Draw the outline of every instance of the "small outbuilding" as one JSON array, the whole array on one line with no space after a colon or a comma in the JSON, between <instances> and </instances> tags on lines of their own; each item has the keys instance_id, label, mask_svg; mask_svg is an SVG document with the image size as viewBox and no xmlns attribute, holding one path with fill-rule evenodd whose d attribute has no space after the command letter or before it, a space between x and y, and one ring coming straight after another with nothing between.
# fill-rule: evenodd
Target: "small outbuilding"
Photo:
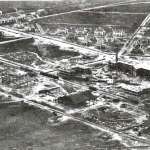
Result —
<instances>
[{"instance_id":1,"label":"small outbuilding","mask_svg":"<svg viewBox=\"0 0 150 150\"><path fill-rule=\"evenodd\" d=\"M84 106L86 105L88 101L93 100L97 99L96 98L95 96L91 94L91 91L87 90L88 91L83 91L81 92L68 95L61 97L59 97L56 101L56 102L66 105L73 107L79 107Z\"/></svg>"}]
</instances>

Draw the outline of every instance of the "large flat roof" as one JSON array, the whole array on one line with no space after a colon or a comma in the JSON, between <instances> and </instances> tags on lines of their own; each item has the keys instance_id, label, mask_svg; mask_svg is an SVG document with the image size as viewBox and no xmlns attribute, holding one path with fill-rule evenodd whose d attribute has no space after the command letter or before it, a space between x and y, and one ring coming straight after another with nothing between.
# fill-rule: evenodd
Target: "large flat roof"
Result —
<instances>
[{"instance_id":1,"label":"large flat roof","mask_svg":"<svg viewBox=\"0 0 150 150\"><path fill-rule=\"evenodd\" d=\"M150 70L150 57L141 57L143 56L139 57L135 57L136 59L129 57L131 56L126 56L123 58L119 58L118 62L120 62L124 64L132 65L135 69L141 69L139 68L143 69ZM115 63L115 60L114 61Z\"/></svg>"}]
</instances>

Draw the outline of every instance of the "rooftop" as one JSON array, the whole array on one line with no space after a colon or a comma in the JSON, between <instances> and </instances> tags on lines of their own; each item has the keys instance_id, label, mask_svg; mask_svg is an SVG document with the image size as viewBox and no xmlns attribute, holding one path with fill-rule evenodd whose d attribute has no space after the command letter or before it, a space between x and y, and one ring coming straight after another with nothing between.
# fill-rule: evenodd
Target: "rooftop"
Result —
<instances>
[{"instance_id":1,"label":"rooftop","mask_svg":"<svg viewBox=\"0 0 150 150\"><path fill-rule=\"evenodd\" d=\"M126 90L127 90L138 93L143 91L144 90L149 90L150 92L150 84L147 82L142 82L141 84L137 86L133 85L121 84L121 87Z\"/></svg>"},{"instance_id":2,"label":"rooftop","mask_svg":"<svg viewBox=\"0 0 150 150\"><path fill-rule=\"evenodd\" d=\"M67 99L73 103L75 104L82 103L86 103L86 101L94 100L95 98L96 97L92 95L90 91L84 91L77 93L62 97L61 98L61 99L65 99L66 100Z\"/></svg>"},{"instance_id":3,"label":"rooftop","mask_svg":"<svg viewBox=\"0 0 150 150\"><path fill-rule=\"evenodd\" d=\"M5 19L10 18L22 16L25 16L25 14L20 14L16 12L14 12L10 13L2 14L0 17L0 19L4 19L7 18Z\"/></svg>"},{"instance_id":4,"label":"rooftop","mask_svg":"<svg viewBox=\"0 0 150 150\"><path fill-rule=\"evenodd\" d=\"M149 68L150 64L150 57L144 57L140 56L142 57L137 57L139 58L135 57L136 58L138 59L129 58L131 57L127 56L126 57L119 59L118 62L119 62L130 65L134 66L134 68L139 69L141 68L142 69L150 70L150 66Z\"/></svg>"}]
</instances>

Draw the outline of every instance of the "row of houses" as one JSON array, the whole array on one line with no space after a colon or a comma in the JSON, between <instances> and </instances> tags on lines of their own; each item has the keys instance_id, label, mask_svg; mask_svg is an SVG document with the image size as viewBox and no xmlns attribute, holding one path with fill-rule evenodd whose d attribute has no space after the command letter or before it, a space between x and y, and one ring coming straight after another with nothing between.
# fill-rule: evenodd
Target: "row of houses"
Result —
<instances>
[{"instance_id":1,"label":"row of houses","mask_svg":"<svg viewBox=\"0 0 150 150\"><path fill-rule=\"evenodd\" d=\"M26 15L25 14L11 13L6 13L8 14L4 14L0 16L0 24L6 24L13 23L21 21L25 21L26 17Z\"/></svg>"},{"instance_id":2,"label":"row of houses","mask_svg":"<svg viewBox=\"0 0 150 150\"><path fill-rule=\"evenodd\" d=\"M68 39L71 40L75 40L79 42L80 44L89 46L96 42L96 45L94 46L101 47L106 43L114 42L118 40L121 40L126 39L127 35L123 30L119 30L113 29L112 30L108 32L102 28L100 27L99 27L94 30L93 30L90 28L80 28L82 27L76 28L70 28L62 27L57 29L54 35L61 36L65 36L67 40Z\"/></svg>"},{"instance_id":3,"label":"row of houses","mask_svg":"<svg viewBox=\"0 0 150 150\"><path fill-rule=\"evenodd\" d=\"M56 31L56 35L63 35L71 33L78 36L88 35L86 34L90 35L95 36L93 37L99 38L110 35L110 32L108 35L107 31L100 27L96 28L93 32L91 28L83 28L81 27L77 28L73 28L61 27L62 28L58 28ZM111 31L111 35L115 37L125 37L126 35L127 34L123 31L125 30L120 30L112 29Z\"/></svg>"}]
</instances>

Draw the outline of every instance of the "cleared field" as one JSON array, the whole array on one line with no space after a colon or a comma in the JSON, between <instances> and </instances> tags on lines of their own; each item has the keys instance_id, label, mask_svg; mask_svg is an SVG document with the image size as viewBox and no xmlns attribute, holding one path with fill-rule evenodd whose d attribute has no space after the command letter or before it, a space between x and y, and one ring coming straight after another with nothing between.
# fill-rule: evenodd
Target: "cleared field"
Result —
<instances>
[{"instance_id":1,"label":"cleared field","mask_svg":"<svg viewBox=\"0 0 150 150\"><path fill-rule=\"evenodd\" d=\"M91 9L91 11L106 12L121 12L136 13L150 13L150 8L149 10L150 4L150 3L140 3L134 4L130 3L132 4L127 4L123 5L108 7L96 9Z\"/></svg>"},{"instance_id":2,"label":"cleared field","mask_svg":"<svg viewBox=\"0 0 150 150\"><path fill-rule=\"evenodd\" d=\"M22 108L15 107L15 112L13 114L14 107L6 106L3 105L0 109L0 123L1 121L0 128L0 149L3 150L7 149L8 150L15 148L22 150L27 149L31 147L36 150L75 150L82 150L102 148L113 148L122 146L118 140L112 140L112 136L106 133L98 131L78 122L70 120L65 122L60 125L54 126L46 123L47 119L52 116L52 114L42 110L29 107L20 107Z\"/></svg>"},{"instance_id":3,"label":"cleared field","mask_svg":"<svg viewBox=\"0 0 150 150\"><path fill-rule=\"evenodd\" d=\"M135 22L137 27L140 25L147 15L145 14L111 14L88 12L77 12L73 13L56 16L52 16L47 18L40 19L35 20L35 22L37 22L41 24L56 23L63 23L76 24L80 24L80 26L82 26L81 24L86 25L84 24L94 25L105 26L107 25L119 27L127 27L135 29Z\"/></svg>"},{"instance_id":4,"label":"cleared field","mask_svg":"<svg viewBox=\"0 0 150 150\"><path fill-rule=\"evenodd\" d=\"M68 0L60 0L58 1L25 1L27 2L17 1L0 1L0 5L2 10L4 10L5 13L10 11L9 10L8 8L17 8L18 10L22 10L26 12L32 12L37 10L38 9L42 9L40 8L46 9L46 10L48 14L52 14L77 10L84 8L92 7L102 5L108 5L113 3L117 3L126 1L128 0L91 0L86 0L81 2L81 0L72 1Z\"/></svg>"}]
</instances>

